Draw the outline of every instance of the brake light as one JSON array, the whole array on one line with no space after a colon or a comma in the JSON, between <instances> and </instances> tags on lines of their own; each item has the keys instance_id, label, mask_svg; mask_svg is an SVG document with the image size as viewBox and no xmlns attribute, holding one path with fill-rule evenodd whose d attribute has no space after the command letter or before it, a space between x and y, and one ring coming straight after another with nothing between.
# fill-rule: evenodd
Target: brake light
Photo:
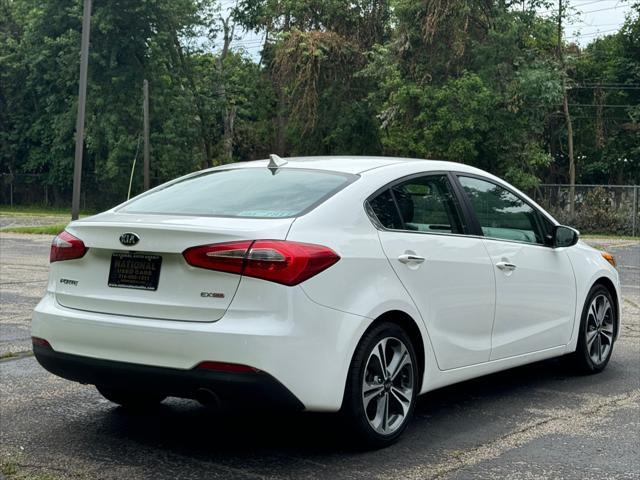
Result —
<instances>
[{"instance_id":1,"label":"brake light","mask_svg":"<svg viewBox=\"0 0 640 480\"><path fill-rule=\"evenodd\" d=\"M76 259L83 257L88 249L81 240L66 231L65 230L53 239L50 252L50 263L67 260Z\"/></svg>"},{"instance_id":2,"label":"brake light","mask_svg":"<svg viewBox=\"0 0 640 480\"><path fill-rule=\"evenodd\" d=\"M337 262L340 258L334 251L327 247L319 245L279 240L258 240L207 245L189 248L182 253L189 265L207 269L239 274L274 282L289 286L296 285L316 275Z\"/></svg>"}]
</instances>

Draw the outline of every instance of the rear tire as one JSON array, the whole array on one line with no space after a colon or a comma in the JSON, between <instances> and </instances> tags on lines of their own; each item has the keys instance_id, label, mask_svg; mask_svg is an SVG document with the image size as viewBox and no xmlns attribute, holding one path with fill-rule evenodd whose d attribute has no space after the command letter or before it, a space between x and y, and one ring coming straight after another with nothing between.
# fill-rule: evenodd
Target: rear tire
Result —
<instances>
[{"instance_id":1,"label":"rear tire","mask_svg":"<svg viewBox=\"0 0 640 480\"><path fill-rule=\"evenodd\" d=\"M395 442L404 431L413 413L418 390L418 365L414 349L409 337L403 329L396 324L385 322L376 326L364 335L357 347L352 360L347 379L344 398L341 412L345 418L359 446L375 449L385 447Z\"/></svg>"},{"instance_id":2,"label":"rear tire","mask_svg":"<svg viewBox=\"0 0 640 480\"><path fill-rule=\"evenodd\" d=\"M582 313L580 328L576 350L571 356L574 365L580 373L591 374L598 373L604 370L610 360L613 349L618 318L615 304L608 289L598 283L592 287L587 297Z\"/></svg>"},{"instance_id":3,"label":"rear tire","mask_svg":"<svg viewBox=\"0 0 640 480\"><path fill-rule=\"evenodd\" d=\"M115 388L102 386L96 386L99 393L105 398L110 401L128 409L137 410L157 405L167 397L159 393L143 392Z\"/></svg>"}]
</instances>

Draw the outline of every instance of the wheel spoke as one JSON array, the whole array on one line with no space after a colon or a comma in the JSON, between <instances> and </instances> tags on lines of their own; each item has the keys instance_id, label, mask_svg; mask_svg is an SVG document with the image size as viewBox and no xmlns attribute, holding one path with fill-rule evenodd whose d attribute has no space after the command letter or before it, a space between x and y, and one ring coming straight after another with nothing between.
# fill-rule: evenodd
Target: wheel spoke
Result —
<instances>
[{"instance_id":1,"label":"wheel spoke","mask_svg":"<svg viewBox=\"0 0 640 480\"><path fill-rule=\"evenodd\" d=\"M597 324L600 325L601 322L603 317L603 303L600 299L602 298L599 296L594 301L596 313Z\"/></svg>"},{"instance_id":2,"label":"wheel spoke","mask_svg":"<svg viewBox=\"0 0 640 480\"><path fill-rule=\"evenodd\" d=\"M400 355L395 356L399 358L394 362L393 368L390 368L391 374L390 372L390 377L393 382L405 365L410 365L411 363L410 357L408 351L403 347L404 352Z\"/></svg>"},{"instance_id":3,"label":"wheel spoke","mask_svg":"<svg viewBox=\"0 0 640 480\"><path fill-rule=\"evenodd\" d=\"M384 422L383 427L386 432L389 428L389 393L387 392L384 397L384 402L385 406L384 411Z\"/></svg>"},{"instance_id":4,"label":"wheel spoke","mask_svg":"<svg viewBox=\"0 0 640 480\"><path fill-rule=\"evenodd\" d=\"M399 389L395 387L391 387L391 393L393 397L400 405L402 409L403 416L407 416L411 402L409 398Z\"/></svg>"},{"instance_id":5,"label":"wheel spoke","mask_svg":"<svg viewBox=\"0 0 640 480\"><path fill-rule=\"evenodd\" d=\"M379 397L378 402L376 406L376 413L372 423L375 428L379 429L383 432L385 432L387 428L388 410L388 394L385 393L382 397Z\"/></svg>"},{"instance_id":6,"label":"wheel spoke","mask_svg":"<svg viewBox=\"0 0 640 480\"><path fill-rule=\"evenodd\" d=\"M379 394L384 390L384 386L375 384L366 384L363 393L363 400L365 411L373 398L378 398Z\"/></svg>"},{"instance_id":7,"label":"wheel spoke","mask_svg":"<svg viewBox=\"0 0 640 480\"><path fill-rule=\"evenodd\" d=\"M592 303L590 307L589 312L588 319L590 318L594 319L591 321L596 328L599 324L598 323L597 304L596 306L597 299L595 299Z\"/></svg>"},{"instance_id":8,"label":"wheel spoke","mask_svg":"<svg viewBox=\"0 0 640 480\"><path fill-rule=\"evenodd\" d=\"M600 312L600 323L601 325L604 321L611 308L609 300L605 297L602 297L602 300Z\"/></svg>"},{"instance_id":9,"label":"wheel spoke","mask_svg":"<svg viewBox=\"0 0 640 480\"><path fill-rule=\"evenodd\" d=\"M597 361L597 355L598 357L597 350L598 346L596 345L598 344L597 340L599 335L598 334L596 330L591 343L588 347L588 351L591 358L595 361Z\"/></svg>"},{"instance_id":10,"label":"wheel spoke","mask_svg":"<svg viewBox=\"0 0 640 480\"><path fill-rule=\"evenodd\" d=\"M384 361L380 356L378 349L379 348L377 348L372 351L369 361L367 365L367 371L371 365L371 359L375 359L376 364L377 363L379 371L374 373L381 375L383 378L386 374L386 371L384 363Z\"/></svg>"},{"instance_id":11,"label":"wheel spoke","mask_svg":"<svg viewBox=\"0 0 640 480\"><path fill-rule=\"evenodd\" d=\"M378 345L378 355L383 368L382 372L385 377L388 375L388 365L386 357L386 353L385 351L386 349L387 339L383 339Z\"/></svg>"},{"instance_id":12,"label":"wheel spoke","mask_svg":"<svg viewBox=\"0 0 640 480\"><path fill-rule=\"evenodd\" d=\"M612 345L613 341L613 337L612 333L602 330L601 333L601 343L604 338L606 345Z\"/></svg>"},{"instance_id":13,"label":"wheel spoke","mask_svg":"<svg viewBox=\"0 0 640 480\"><path fill-rule=\"evenodd\" d=\"M591 350L592 345L598 334L598 330L590 330L592 331L587 331L587 347Z\"/></svg>"},{"instance_id":14,"label":"wheel spoke","mask_svg":"<svg viewBox=\"0 0 640 480\"><path fill-rule=\"evenodd\" d=\"M599 335L597 335L597 339L596 344L598 360L599 363L602 362L602 347L601 336Z\"/></svg>"},{"instance_id":15,"label":"wheel spoke","mask_svg":"<svg viewBox=\"0 0 640 480\"><path fill-rule=\"evenodd\" d=\"M607 322L602 325L601 331L604 332L608 333L611 335L613 335L613 322Z\"/></svg>"}]
</instances>

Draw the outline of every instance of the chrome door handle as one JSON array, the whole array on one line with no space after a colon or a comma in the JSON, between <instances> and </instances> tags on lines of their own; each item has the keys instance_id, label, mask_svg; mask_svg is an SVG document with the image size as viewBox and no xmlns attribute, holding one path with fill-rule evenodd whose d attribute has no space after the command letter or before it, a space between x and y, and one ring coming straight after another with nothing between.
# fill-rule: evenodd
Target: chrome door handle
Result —
<instances>
[{"instance_id":1,"label":"chrome door handle","mask_svg":"<svg viewBox=\"0 0 640 480\"><path fill-rule=\"evenodd\" d=\"M506 262L499 262L495 264L497 268L504 271L512 271L516 269L517 268L515 264L510 263Z\"/></svg>"},{"instance_id":2,"label":"chrome door handle","mask_svg":"<svg viewBox=\"0 0 640 480\"><path fill-rule=\"evenodd\" d=\"M415 255L407 254L403 254L399 256L398 255L398 259L401 263L405 264L412 263L419 264L423 263L426 259L424 257Z\"/></svg>"}]
</instances>

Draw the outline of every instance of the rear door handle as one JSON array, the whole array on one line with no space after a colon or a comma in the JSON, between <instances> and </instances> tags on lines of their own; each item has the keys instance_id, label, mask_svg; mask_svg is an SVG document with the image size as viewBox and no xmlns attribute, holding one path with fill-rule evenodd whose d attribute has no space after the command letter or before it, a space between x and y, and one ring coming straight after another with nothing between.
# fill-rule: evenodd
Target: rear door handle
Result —
<instances>
[{"instance_id":1,"label":"rear door handle","mask_svg":"<svg viewBox=\"0 0 640 480\"><path fill-rule=\"evenodd\" d=\"M406 264L412 263L416 264L420 264L424 262L426 260L424 257L410 254L403 254L399 256L398 255L398 259L401 263Z\"/></svg>"},{"instance_id":2,"label":"rear door handle","mask_svg":"<svg viewBox=\"0 0 640 480\"><path fill-rule=\"evenodd\" d=\"M510 263L506 262L499 262L495 264L497 268L503 271L512 271L516 269L517 268L515 264Z\"/></svg>"}]
</instances>

